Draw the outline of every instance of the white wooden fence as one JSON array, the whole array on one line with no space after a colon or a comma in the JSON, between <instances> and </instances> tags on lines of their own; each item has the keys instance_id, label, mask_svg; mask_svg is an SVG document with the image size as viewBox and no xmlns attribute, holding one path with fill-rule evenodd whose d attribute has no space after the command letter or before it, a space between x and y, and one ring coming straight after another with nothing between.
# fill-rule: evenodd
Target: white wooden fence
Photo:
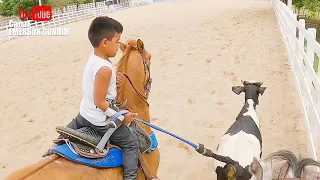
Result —
<instances>
[{"instance_id":1,"label":"white wooden fence","mask_svg":"<svg viewBox=\"0 0 320 180\"><path fill-rule=\"evenodd\" d=\"M297 17L292 10L279 0L270 0L276 15L286 47L292 70L296 80L297 90L300 96L302 110L303 112L308 140L308 150L316 161L318 159L320 151L319 148L320 144L320 121L319 117L320 113L320 67L317 62L320 58L315 58L315 54L320 57L320 44L315 40L316 36L316 29L312 28L305 29L305 20L301 19L298 22Z\"/></svg>"},{"instance_id":2,"label":"white wooden fence","mask_svg":"<svg viewBox=\"0 0 320 180\"><path fill-rule=\"evenodd\" d=\"M129 2L111 5L108 5L107 1L101 2L97 2L95 7L93 3L83 4L79 5L78 11L76 11L71 5L68 9L68 13L55 13L50 21L43 22L43 23L39 22L31 21L30 22L32 28L42 27L55 27L67 24L81 20L109 13L120 10L138 6L149 4L153 2L153 0L135 0ZM21 36L10 36L9 33L9 23L8 25L1 27L0 28L0 41L6 41L20 37Z\"/></svg>"}]
</instances>

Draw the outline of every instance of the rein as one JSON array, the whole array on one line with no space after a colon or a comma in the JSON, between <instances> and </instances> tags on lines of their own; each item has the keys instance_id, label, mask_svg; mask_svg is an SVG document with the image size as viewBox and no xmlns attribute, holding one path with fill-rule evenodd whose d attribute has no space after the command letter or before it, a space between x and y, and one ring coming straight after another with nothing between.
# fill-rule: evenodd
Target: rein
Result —
<instances>
[{"instance_id":1,"label":"rein","mask_svg":"<svg viewBox=\"0 0 320 180\"><path fill-rule=\"evenodd\" d=\"M148 72L148 76L149 74L147 82L144 88L145 92L146 90L146 95L141 94L136 88L133 83L129 77L126 73L120 73L124 75L129 82L130 84L139 96L147 105L149 108L149 103L147 101L151 86L152 78L151 80L150 70L147 64L145 55L144 53L139 51L137 48L138 47L133 47L133 50L138 50L138 51L140 54L143 60L144 69L145 77L146 75L147 70Z\"/></svg>"},{"instance_id":2,"label":"rein","mask_svg":"<svg viewBox=\"0 0 320 180\"><path fill-rule=\"evenodd\" d=\"M122 73L127 79L133 88L139 96L139 98L140 96L142 100L149 106L149 103L147 101L147 97L141 94L135 87L130 79L127 74L123 73Z\"/></svg>"}]
</instances>

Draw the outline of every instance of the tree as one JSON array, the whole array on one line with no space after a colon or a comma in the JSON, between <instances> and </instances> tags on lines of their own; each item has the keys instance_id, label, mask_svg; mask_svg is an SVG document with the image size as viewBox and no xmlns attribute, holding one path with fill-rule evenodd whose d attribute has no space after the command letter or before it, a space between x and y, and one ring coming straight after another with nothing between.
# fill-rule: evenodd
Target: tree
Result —
<instances>
[{"instance_id":1,"label":"tree","mask_svg":"<svg viewBox=\"0 0 320 180\"><path fill-rule=\"evenodd\" d=\"M20 8L24 10L31 11L32 6L40 5L38 0L18 0L20 1L14 0L3 0L2 4L1 2L0 5L0 15L5 16L19 15L18 8ZM42 5L47 5L49 2L49 0L42 0Z\"/></svg>"},{"instance_id":2,"label":"tree","mask_svg":"<svg viewBox=\"0 0 320 180\"><path fill-rule=\"evenodd\" d=\"M320 0L317 0L315 6L315 11L317 12L317 16L320 17Z\"/></svg>"},{"instance_id":3,"label":"tree","mask_svg":"<svg viewBox=\"0 0 320 180\"><path fill-rule=\"evenodd\" d=\"M311 17L315 17L316 16L317 2L319 0L304 0L304 7L310 11L310 13Z\"/></svg>"},{"instance_id":4,"label":"tree","mask_svg":"<svg viewBox=\"0 0 320 180\"><path fill-rule=\"evenodd\" d=\"M293 3L294 7L298 10L298 14L300 14L300 10L304 7L304 0L294 0Z\"/></svg>"}]
</instances>

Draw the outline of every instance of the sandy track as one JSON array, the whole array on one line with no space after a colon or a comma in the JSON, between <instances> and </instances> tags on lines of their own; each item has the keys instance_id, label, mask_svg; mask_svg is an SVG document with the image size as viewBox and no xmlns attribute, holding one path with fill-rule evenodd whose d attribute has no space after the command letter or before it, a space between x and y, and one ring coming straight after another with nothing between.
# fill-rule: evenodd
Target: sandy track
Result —
<instances>
[{"instance_id":1,"label":"sandy track","mask_svg":"<svg viewBox=\"0 0 320 180\"><path fill-rule=\"evenodd\" d=\"M236 95L231 90L232 85L240 85L240 80L262 80L267 88L264 95L260 98L260 104L257 111L261 122L263 138L263 157L276 150L285 148L306 155L306 142L303 120L298 102L298 95L295 90L293 77L288 64L285 49L273 10L267 0L204 0L200 2L195 0L186 0L170 3L160 3L113 13L108 15L122 22L125 28L122 40L141 38L152 55L152 73L153 81L150 98L152 122L153 123L195 142L203 143L212 149L215 149L219 139L231 124L239 112L244 100L244 95ZM71 37L24 37L0 44L0 148L0 179L17 169L39 160L42 154L51 144L51 140L57 136L54 126L65 125L77 114L81 97L81 80L82 72L88 56L92 52L87 36L87 29L92 19L67 25L72 29ZM163 179L195 180L200 179L216 179L211 160L200 155L177 140L156 131L160 145L161 161L159 176Z\"/></svg>"}]
</instances>

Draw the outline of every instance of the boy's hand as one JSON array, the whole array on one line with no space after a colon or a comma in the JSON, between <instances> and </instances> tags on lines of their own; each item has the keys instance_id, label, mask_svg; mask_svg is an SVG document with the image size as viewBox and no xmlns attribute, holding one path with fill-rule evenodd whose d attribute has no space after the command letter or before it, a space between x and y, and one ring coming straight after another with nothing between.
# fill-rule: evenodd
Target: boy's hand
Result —
<instances>
[{"instance_id":1,"label":"boy's hand","mask_svg":"<svg viewBox=\"0 0 320 180\"><path fill-rule=\"evenodd\" d=\"M124 79L124 77L122 73L121 72L117 72L116 77L116 82L117 86L119 86L123 83Z\"/></svg>"},{"instance_id":2,"label":"boy's hand","mask_svg":"<svg viewBox=\"0 0 320 180\"><path fill-rule=\"evenodd\" d=\"M123 119L122 123L127 124L133 121L134 119L138 114L139 113L133 113L129 112L129 113L123 116L125 117L124 120Z\"/></svg>"}]
</instances>

